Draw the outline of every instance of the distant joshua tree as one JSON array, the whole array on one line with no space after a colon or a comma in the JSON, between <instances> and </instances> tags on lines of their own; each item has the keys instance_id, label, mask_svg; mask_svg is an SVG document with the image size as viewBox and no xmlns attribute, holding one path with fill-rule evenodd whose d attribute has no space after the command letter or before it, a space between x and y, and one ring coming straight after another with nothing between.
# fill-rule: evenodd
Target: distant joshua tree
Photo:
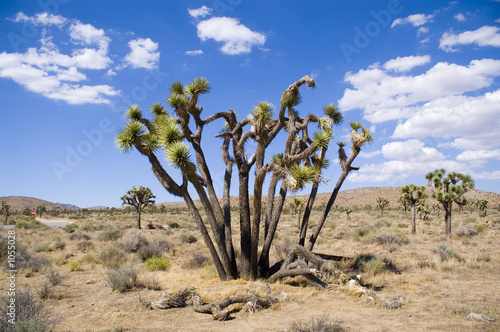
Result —
<instances>
[{"instance_id":1,"label":"distant joshua tree","mask_svg":"<svg viewBox=\"0 0 500 332\"><path fill-rule=\"evenodd\" d=\"M478 208L480 217L483 218L487 215L487 210L488 200L482 199L478 199L474 201L474 206L475 204Z\"/></svg>"},{"instance_id":2,"label":"distant joshua tree","mask_svg":"<svg viewBox=\"0 0 500 332\"><path fill-rule=\"evenodd\" d=\"M123 202L122 205L128 205L133 206L136 210L137 214L137 218L138 228L141 229L141 213L146 207L155 203L155 197L150 189L142 186L138 190L134 185L133 189L128 191L126 195L122 196L121 198Z\"/></svg>"},{"instance_id":3,"label":"distant joshua tree","mask_svg":"<svg viewBox=\"0 0 500 332\"><path fill-rule=\"evenodd\" d=\"M296 197L295 196L290 204L290 206L292 210L292 215L297 214L298 226L300 230L301 217L301 215L302 209L303 209L305 204L304 203L300 198Z\"/></svg>"},{"instance_id":4,"label":"distant joshua tree","mask_svg":"<svg viewBox=\"0 0 500 332\"><path fill-rule=\"evenodd\" d=\"M6 225L8 221L8 217L10 216L10 210L11 206L9 205L4 201L1 202L1 207L0 214L5 215L5 223Z\"/></svg>"},{"instance_id":5,"label":"distant joshua tree","mask_svg":"<svg viewBox=\"0 0 500 332\"><path fill-rule=\"evenodd\" d=\"M425 186L417 186L413 184L408 184L403 186L401 190L402 194L402 198L406 201L411 208L411 230L412 234L416 234L416 223L415 219L416 215L416 211L415 210L416 206L421 205L424 203L427 196L424 191L425 191Z\"/></svg>"},{"instance_id":6,"label":"distant joshua tree","mask_svg":"<svg viewBox=\"0 0 500 332\"><path fill-rule=\"evenodd\" d=\"M381 214L383 214L384 210L389 204L389 200L387 198L383 197L377 197L377 199L376 201L381 211Z\"/></svg>"},{"instance_id":7,"label":"distant joshua tree","mask_svg":"<svg viewBox=\"0 0 500 332\"><path fill-rule=\"evenodd\" d=\"M435 190L432 196L441 203L445 212L445 231L446 235L451 234L451 229L452 207L453 202L460 201L466 192L474 188L474 180L468 175L460 174L462 173L451 172L445 175L446 172L443 168L429 173L424 177L429 181L429 185L433 185Z\"/></svg>"},{"instance_id":8,"label":"distant joshua tree","mask_svg":"<svg viewBox=\"0 0 500 332\"><path fill-rule=\"evenodd\" d=\"M35 210L36 210L36 212L39 216L41 218L43 217L43 213L45 213L47 211L45 206L40 204L40 205L37 206Z\"/></svg>"}]
</instances>

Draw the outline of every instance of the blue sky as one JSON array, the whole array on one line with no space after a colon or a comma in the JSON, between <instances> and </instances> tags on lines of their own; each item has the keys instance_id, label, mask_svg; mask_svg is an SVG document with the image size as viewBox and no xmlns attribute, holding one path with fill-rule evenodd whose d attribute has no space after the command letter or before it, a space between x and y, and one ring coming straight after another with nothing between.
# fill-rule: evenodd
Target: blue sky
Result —
<instances>
[{"instance_id":1,"label":"blue sky","mask_svg":"<svg viewBox=\"0 0 500 332\"><path fill-rule=\"evenodd\" d=\"M334 141L347 140L348 121L359 121L372 130L374 143L365 147L355 163L361 169L349 176L342 189L370 186L401 186L408 183L425 184L424 174L437 168L466 173L476 179L476 188L500 193L500 1L494 1L268 1L230 0L200 1L124 1L64 0L14 1L4 0L0 6L0 196L24 195L86 207L98 205L119 206L121 196L134 186L150 186L159 203L175 199L163 189L150 170L148 161L137 153L120 154L114 145L115 135L124 123L123 114L127 107L138 103L146 111L156 102L165 102L170 84L179 80L187 83L196 77L207 77L213 90L199 100L206 115L230 109L245 117L261 99L278 105L282 90L305 75L314 76L317 89L302 91L302 103L297 107L301 114L320 114L322 106L331 103L338 105L345 116L345 123L336 129ZM213 138L223 125L218 123L206 129L204 146L217 184L222 181L220 140ZM328 155L332 162L324 176L335 182L340 172L333 146ZM330 183L321 187L322 192L330 192Z\"/></svg>"}]
</instances>

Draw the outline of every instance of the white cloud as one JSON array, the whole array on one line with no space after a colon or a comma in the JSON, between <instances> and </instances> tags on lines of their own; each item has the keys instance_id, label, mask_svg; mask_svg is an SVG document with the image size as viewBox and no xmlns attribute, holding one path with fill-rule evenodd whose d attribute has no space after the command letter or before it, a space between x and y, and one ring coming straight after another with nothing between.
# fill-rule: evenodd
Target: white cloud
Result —
<instances>
[{"instance_id":1,"label":"white cloud","mask_svg":"<svg viewBox=\"0 0 500 332\"><path fill-rule=\"evenodd\" d=\"M203 51L201 50L195 50L191 51L186 51L185 54L190 56L194 56L203 54Z\"/></svg>"},{"instance_id":2,"label":"white cloud","mask_svg":"<svg viewBox=\"0 0 500 332\"><path fill-rule=\"evenodd\" d=\"M464 14L463 13L459 13L455 15L454 18L455 19L458 21L465 21L466 19Z\"/></svg>"},{"instance_id":3,"label":"white cloud","mask_svg":"<svg viewBox=\"0 0 500 332\"><path fill-rule=\"evenodd\" d=\"M477 179L494 180L500 180L500 171L496 171L490 172L484 171L486 172L476 173L472 173L471 175L473 179Z\"/></svg>"},{"instance_id":4,"label":"white cloud","mask_svg":"<svg viewBox=\"0 0 500 332\"><path fill-rule=\"evenodd\" d=\"M427 27L420 27L417 31L419 35L422 34L429 32L429 28Z\"/></svg>"},{"instance_id":5,"label":"white cloud","mask_svg":"<svg viewBox=\"0 0 500 332\"><path fill-rule=\"evenodd\" d=\"M204 5L202 7L195 9L188 9L189 15L197 19L201 17L202 18L206 16L211 14L212 10L212 8L209 8Z\"/></svg>"},{"instance_id":6,"label":"white cloud","mask_svg":"<svg viewBox=\"0 0 500 332\"><path fill-rule=\"evenodd\" d=\"M158 52L158 43L153 42L150 38L136 38L138 39L132 40L128 43L131 50L124 58L126 65L130 65L134 68L140 68L151 69L156 68L159 61L160 56L160 52Z\"/></svg>"},{"instance_id":7,"label":"white cloud","mask_svg":"<svg viewBox=\"0 0 500 332\"><path fill-rule=\"evenodd\" d=\"M390 74L377 64L373 64L367 70L361 70L356 73L349 72L345 76L345 82L350 83L353 89L346 89L343 96L338 103L342 112L354 109L363 109L364 118L373 123L378 123L390 120L407 118L411 117L421 110L421 104L444 97L458 95L490 86L495 78L500 75L500 60L483 59L481 60L472 60L468 66L464 66L442 62L436 64L426 72L417 76ZM397 60L391 64L399 64L402 62ZM421 136L411 136L417 138Z\"/></svg>"},{"instance_id":8,"label":"white cloud","mask_svg":"<svg viewBox=\"0 0 500 332\"><path fill-rule=\"evenodd\" d=\"M18 23L21 22L29 22L37 26L39 25L48 26L55 25L60 27L66 23L67 19L59 15L48 14L47 12L40 13L30 17L26 15L22 12L19 12L13 20L13 21Z\"/></svg>"},{"instance_id":9,"label":"white cloud","mask_svg":"<svg viewBox=\"0 0 500 332\"><path fill-rule=\"evenodd\" d=\"M453 148L463 150L476 150L482 148L490 148L498 146L498 142L490 139L491 138L487 136L481 140L482 139L474 139L464 138L460 137L456 138L452 141L440 143L436 147Z\"/></svg>"},{"instance_id":10,"label":"white cloud","mask_svg":"<svg viewBox=\"0 0 500 332\"><path fill-rule=\"evenodd\" d=\"M452 147L471 148L478 149L486 147L500 146L500 124L498 115L500 114L500 90L495 91L478 97L456 96L449 96L437 99L416 108L415 114L406 121L398 125L394 132L393 137L398 138L417 138L434 137L447 139L452 138L462 138L461 140L455 139L455 141L446 145Z\"/></svg>"},{"instance_id":11,"label":"white cloud","mask_svg":"<svg viewBox=\"0 0 500 332\"><path fill-rule=\"evenodd\" d=\"M456 160L460 161L475 162L485 162L489 159L493 159L500 160L500 149L495 149L497 150L467 150L459 154L456 158Z\"/></svg>"},{"instance_id":12,"label":"white cloud","mask_svg":"<svg viewBox=\"0 0 500 332\"><path fill-rule=\"evenodd\" d=\"M398 25L410 24L415 27L418 27L423 25L430 21L431 21L434 16L434 15L417 14L413 14L405 18L399 18L393 21L391 28L392 28Z\"/></svg>"},{"instance_id":13,"label":"white cloud","mask_svg":"<svg viewBox=\"0 0 500 332\"><path fill-rule=\"evenodd\" d=\"M456 51L452 46L460 45L475 44L479 46L487 46L500 47L500 28L492 26L485 26L473 31L467 31L459 34L449 33L448 32L444 33L440 41L439 48L447 52L451 52Z\"/></svg>"},{"instance_id":14,"label":"white cloud","mask_svg":"<svg viewBox=\"0 0 500 332\"><path fill-rule=\"evenodd\" d=\"M498 19L495 20L496 23L500 23L500 18Z\"/></svg>"},{"instance_id":15,"label":"white cloud","mask_svg":"<svg viewBox=\"0 0 500 332\"><path fill-rule=\"evenodd\" d=\"M424 56L418 56L398 57L394 59L388 61L382 66L387 70L391 70L397 72L404 72L408 71L417 66L419 66L430 62L430 58L429 54Z\"/></svg>"},{"instance_id":16,"label":"white cloud","mask_svg":"<svg viewBox=\"0 0 500 332\"><path fill-rule=\"evenodd\" d=\"M425 147L423 142L417 139L409 139L411 140L389 143L384 145L381 150L384 157L390 159L414 163L421 163L434 162L439 161L444 159L444 155L435 148Z\"/></svg>"},{"instance_id":17,"label":"white cloud","mask_svg":"<svg viewBox=\"0 0 500 332\"><path fill-rule=\"evenodd\" d=\"M70 31L70 36L73 42L80 44L87 45L98 45L102 52L107 53L109 42L110 44L110 38L107 37L102 29L98 29L93 26L89 24L84 24L79 22L71 25L69 29Z\"/></svg>"},{"instance_id":18,"label":"white cloud","mask_svg":"<svg viewBox=\"0 0 500 332\"><path fill-rule=\"evenodd\" d=\"M250 51L253 46L260 46L265 43L266 37L264 34L252 31L245 26L239 23L238 19L226 17L213 17L209 19L202 21L197 24L198 36L202 41L212 39L223 44L220 50L222 53L230 55L237 55L251 52Z\"/></svg>"},{"instance_id":19,"label":"white cloud","mask_svg":"<svg viewBox=\"0 0 500 332\"><path fill-rule=\"evenodd\" d=\"M375 150L377 151L367 152L361 151L358 156L360 158L368 158L366 159L372 158L376 156L381 154L382 153L381 150Z\"/></svg>"}]
</instances>

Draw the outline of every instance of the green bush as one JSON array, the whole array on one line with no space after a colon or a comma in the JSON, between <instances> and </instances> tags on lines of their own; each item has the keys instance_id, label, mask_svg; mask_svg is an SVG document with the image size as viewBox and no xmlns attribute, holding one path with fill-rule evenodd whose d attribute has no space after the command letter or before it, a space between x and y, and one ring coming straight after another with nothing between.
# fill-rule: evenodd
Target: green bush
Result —
<instances>
[{"instance_id":1,"label":"green bush","mask_svg":"<svg viewBox=\"0 0 500 332\"><path fill-rule=\"evenodd\" d=\"M89 250L93 248L94 246L92 242L93 241L87 240L80 242L77 245L77 249L82 252L88 251Z\"/></svg>"},{"instance_id":2,"label":"green bush","mask_svg":"<svg viewBox=\"0 0 500 332\"><path fill-rule=\"evenodd\" d=\"M445 244L437 244L432 250L432 252L438 254L440 257L441 261L446 261L453 258L461 262L464 261L453 249L449 247Z\"/></svg>"},{"instance_id":3,"label":"green bush","mask_svg":"<svg viewBox=\"0 0 500 332\"><path fill-rule=\"evenodd\" d=\"M169 269L171 265L171 263L169 259L162 257L154 257L147 259L144 263L144 264L149 271L164 271Z\"/></svg>"},{"instance_id":4,"label":"green bush","mask_svg":"<svg viewBox=\"0 0 500 332\"><path fill-rule=\"evenodd\" d=\"M28 222L21 221L16 223L15 228L22 229L43 229L47 228L47 226L39 221L34 219Z\"/></svg>"},{"instance_id":5,"label":"green bush","mask_svg":"<svg viewBox=\"0 0 500 332\"><path fill-rule=\"evenodd\" d=\"M475 226L475 231L478 233L480 233L487 230L487 228L485 224L479 224Z\"/></svg>"},{"instance_id":6,"label":"green bush","mask_svg":"<svg viewBox=\"0 0 500 332\"><path fill-rule=\"evenodd\" d=\"M122 234L121 230L114 228L108 228L100 233L99 238L100 239L104 241L114 241L119 239L120 237L121 239Z\"/></svg>"},{"instance_id":7,"label":"green bush","mask_svg":"<svg viewBox=\"0 0 500 332\"><path fill-rule=\"evenodd\" d=\"M69 269L71 272L78 271L82 271L81 264L80 262L74 261L70 261L68 264Z\"/></svg>"},{"instance_id":8,"label":"green bush","mask_svg":"<svg viewBox=\"0 0 500 332\"><path fill-rule=\"evenodd\" d=\"M183 233L181 236L181 240L186 243L193 243L197 242L197 238L192 234L188 233Z\"/></svg>"}]
</instances>

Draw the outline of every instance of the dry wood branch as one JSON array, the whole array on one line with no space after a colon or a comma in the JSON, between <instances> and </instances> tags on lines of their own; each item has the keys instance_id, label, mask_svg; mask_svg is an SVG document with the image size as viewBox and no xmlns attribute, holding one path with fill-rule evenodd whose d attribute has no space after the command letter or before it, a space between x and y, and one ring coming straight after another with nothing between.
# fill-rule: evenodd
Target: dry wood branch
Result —
<instances>
[{"instance_id":1,"label":"dry wood branch","mask_svg":"<svg viewBox=\"0 0 500 332\"><path fill-rule=\"evenodd\" d=\"M194 307L194 311L201 313L207 313L212 314L214 320L224 321L229 319L230 311L226 308L232 304L241 303L249 303L249 307L254 309L261 308L268 308L273 304L278 302L277 298L270 296L260 297L253 294L247 295L232 295L225 298L219 301L204 305Z\"/></svg>"},{"instance_id":2,"label":"dry wood branch","mask_svg":"<svg viewBox=\"0 0 500 332\"><path fill-rule=\"evenodd\" d=\"M198 295L194 287L188 287L181 290L174 294L163 293L161 299L151 302L151 309L165 309L185 307L189 305L198 305L202 304L201 299Z\"/></svg>"}]
</instances>

